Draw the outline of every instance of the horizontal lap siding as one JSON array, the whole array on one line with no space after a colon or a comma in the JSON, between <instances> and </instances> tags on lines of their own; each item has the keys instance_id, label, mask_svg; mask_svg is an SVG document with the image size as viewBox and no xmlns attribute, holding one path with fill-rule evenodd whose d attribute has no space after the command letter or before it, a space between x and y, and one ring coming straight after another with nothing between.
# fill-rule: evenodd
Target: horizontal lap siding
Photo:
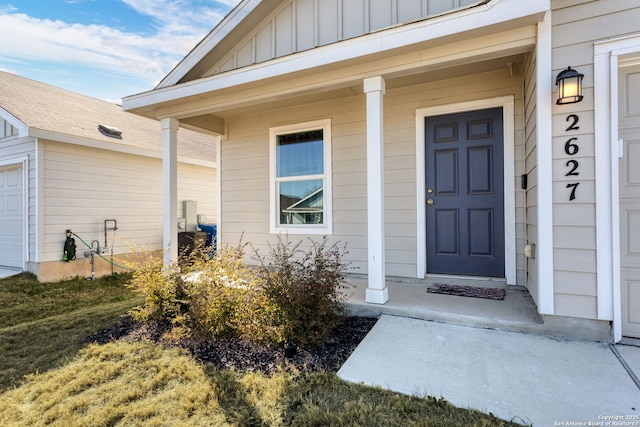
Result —
<instances>
[{"instance_id":1,"label":"horizontal lap siding","mask_svg":"<svg viewBox=\"0 0 640 427\"><path fill-rule=\"evenodd\" d=\"M393 241L394 247L387 246L387 274L393 275L415 277L416 273L416 257L415 250L417 243L415 234L416 226L416 170L415 109L432 106L507 95L513 95L515 100L515 146L523 146L522 133L523 114L522 107L522 77L516 68L515 76L510 76L509 69L505 69L481 74L390 90L385 97L385 175L387 242ZM517 258L517 279L519 284L524 284L524 264L522 260L522 238L516 236ZM516 228L524 229L524 205L518 204L516 211ZM523 173L521 161L516 163L514 180ZM523 199L517 199L522 203Z\"/></svg>"},{"instance_id":2,"label":"horizontal lap siding","mask_svg":"<svg viewBox=\"0 0 640 427\"><path fill-rule=\"evenodd\" d=\"M577 0L552 0L553 48L552 57L554 69L556 73L570 65L585 75L583 89L585 97L581 103L553 107L553 170L555 315L596 319L597 315L596 273L595 184L594 130L593 91L593 43L600 40L636 33L640 19L640 8L637 3L626 0L589 1ZM578 137L579 152L571 157L564 152L565 143L571 137ZM565 118L570 114L577 114L580 118L578 131L565 131L569 123ZM576 160L579 164L579 176L565 176L569 169L567 160ZM579 181L575 200L569 201L569 190L565 185Z\"/></svg>"},{"instance_id":3,"label":"horizontal lap siding","mask_svg":"<svg viewBox=\"0 0 640 427\"><path fill-rule=\"evenodd\" d=\"M356 96L336 100L249 115L229 120L230 139L221 143L220 164L222 185L221 189L222 235L223 243L233 245L241 241L248 242L263 254L268 253L269 245L277 241L276 236L270 234L269 219L269 127L278 126L327 118L332 118L333 232L329 242L347 243L349 252L348 259L359 272L366 272L367 243L366 234L366 156L364 110L364 99ZM296 242L302 240L306 243L307 237L319 241L319 236L291 235L289 239Z\"/></svg>"},{"instance_id":4,"label":"horizontal lap siding","mask_svg":"<svg viewBox=\"0 0 640 427\"><path fill-rule=\"evenodd\" d=\"M333 232L330 242L339 241L348 244L348 258L361 274L367 272L367 225L366 144L365 99L363 94L278 110L271 110L229 119L229 139L221 142L220 162L222 185L221 189L222 235L223 243L234 245L240 241L249 242L264 253L277 237L270 235L269 218L269 138L268 131L270 127L328 118L332 121ZM500 71L388 90L384 97L385 137L385 221L386 273L390 276L415 277L417 269L416 167L415 114L417 108L441 104L443 99L456 102L514 94L516 109L516 145L523 146L521 75L510 77L507 67ZM517 218L520 229L524 229L524 206L519 204ZM524 266L521 260L518 266L518 277L524 277ZM305 235L290 235L290 239L295 241L307 239ZM521 160L516 168L516 176L523 174ZM518 251L521 259L522 244Z\"/></svg>"},{"instance_id":5,"label":"horizontal lap siding","mask_svg":"<svg viewBox=\"0 0 640 427\"><path fill-rule=\"evenodd\" d=\"M523 171L527 176L527 185L524 198L524 229L519 241L523 244L531 244L536 245L538 241L537 212L538 204L537 199L538 191L537 168L537 145L536 132L537 128L536 119L537 112L536 97L537 86L536 81L536 74L537 62L535 53L531 53L525 63L524 74L525 90L524 115L524 146L522 147ZM538 267L536 257L531 258L524 258L524 282L519 282L525 284L537 305L539 301Z\"/></svg>"},{"instance_id":6,"label":"horizontal lap siding","mask_svg":"<svg viewBox=\"0 0 640 427\"><path fill-rule=\"evenodd\" d=\"M118 224L114 253L128 253L133 248L143 250L160 249L162 245L162 160L51 142L46 142L43 147L42 162L43 244L41 249L44 262L60 259L66 229L71 229L89 244L93 240L98 240L102 246L104 242L104 219L116 219ZM178 168L178 215L182 214L182 200L193 200L197 202L198 212L207 215L208 220L215 221L216 209L215 169L179 163ZM86 248L84 243L77 241L80 255Z\"/></svg>"}]
</instances>

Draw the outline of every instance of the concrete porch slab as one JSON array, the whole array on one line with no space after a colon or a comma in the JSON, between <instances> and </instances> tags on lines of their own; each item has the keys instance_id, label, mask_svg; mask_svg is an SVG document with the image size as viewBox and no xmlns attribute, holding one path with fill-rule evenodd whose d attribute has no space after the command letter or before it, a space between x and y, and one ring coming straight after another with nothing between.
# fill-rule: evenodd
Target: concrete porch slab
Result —
<instances>
[{"instance_id":1,"label":"concrete porch slab","mask_svg":"<svg viewBox=\"0 0 640 427\"><path fill-rule=\"evenodd\" d=\"M439 323L397 316L383 315L339 371L338 375L345 380L384 388L411 395L442 397L455 405L492 413L501 418L541 426L568 425L584 425L601 422L606 426L606 416L640 416L640 390L607 344L592 341L574 340L530 334L500 331ZM632 352L639 358L640 348L625 347L621 352Z\"/></svg>"},{"instance_id":2,"label":"concrete porch slab","mask_svg":"<svg viewBox=\"0 0 640 427\"><path fill-rule=\"evenodd\" d=\"M372 304L365 301L367 278L354 276L349 278L350 287L345 293L347 297L346 305L353 315L375 317L383 314L387 314L445 323L516 332L526 332L546 335L569 336L595 340L606 341L610 340L610 329L607 323L590 324L587 320L576 325L575 320L554 317L544 318L538 314L537 308L526 287L506 285L503 280L497 279L482 280L478 279L443 278L438 277L420 281L415 280L411 281L387 280L386 285L388 289L389 300L384 304ZM505 300L496 300L427 293L427 289L433 282L452 284L502 288L506 289Z\"/></svg>"}]
</instances>

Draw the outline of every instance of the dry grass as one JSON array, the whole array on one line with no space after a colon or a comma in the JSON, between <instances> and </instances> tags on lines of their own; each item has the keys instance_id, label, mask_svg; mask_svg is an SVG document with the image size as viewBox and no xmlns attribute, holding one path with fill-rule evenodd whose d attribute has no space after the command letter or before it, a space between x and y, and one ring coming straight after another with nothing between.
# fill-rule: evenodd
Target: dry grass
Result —
<instances>
[{"instance_id":1,"label":"dry grass","mask_svg":"<svg viewBox=\"0 0 640 427\"><path fill-rule=\"evenodd\" d=\"M74 311L80 309L127 300L138 299L131 291L124 286L130 275L124 275L106 276L91 282L79 277L70 280L53 283L39 283L34 275L27 273L0 279L0 311L1 327L3 328Z\"/></svg>"},{"instance_id":2,"label":"dry grass","mask_svg":"<svg viewBox=\"0 0 640 427\"><path fill-rule=\"evenodd\" d=\"M510 425L488 415L456 408L445 401L428 398L409 397L374 388L344 383L333 373L313 374L304 376L245 374L209 369L197 363L182 350L161 348L148 342L129 343L120 342L104 345L91 345L81 351L77 358L63 367L43 374L30 375L23 386L5 392L0 400L0 417L11 426L220 426L504 426Z\"/></svg>"},{"instance_id":3,"label":"dry grass","mask_svg":"<svg viewBox=\"0 0 640 427\"><path fill-rule=\"evenodd\" d=\"M41 285L27 284L37 290L34 295L48 295L33 298L32 319L16 323L15 318L0 317L0 418L2 425L17 426L341 426L516 426L487 414L456 408L443 400L406 396L378 389L343 382L333 373L293 375L283 373L271 375L241 373L215 369L195 362L189 354L180 349L161 347L149 342L117 342L101 345L84 343L84 337L114 322L138 301L119 284L109 283L86 288L85 284L72 281L68 284ZM0 294L24 307L29 306L24 289L0 280ZM37 310L41 302L48 310ZM26 317L14 311L16 318Z\"/></svg>"}]
</instances>

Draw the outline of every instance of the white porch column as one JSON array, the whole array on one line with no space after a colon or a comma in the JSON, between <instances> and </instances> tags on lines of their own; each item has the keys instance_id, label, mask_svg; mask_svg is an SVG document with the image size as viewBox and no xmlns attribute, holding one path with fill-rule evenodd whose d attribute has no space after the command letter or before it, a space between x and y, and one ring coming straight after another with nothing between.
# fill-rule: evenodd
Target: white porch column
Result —
<instances>
[{"instance_id":1,"label":"white porch column","mask_svg":"<svg viewBox=\"0 0 640 427\"><path fill-rule=\"evenodd\" d=\"M368 286L366 292L366 302L370 303L385 304L388 300L388 290L385 283L384 206L384 151L383 98L385 91L385 80L380 76L364 79L364 92L366 93L367 155L368 245Z\"/></svg>"},{"instance_id":2,"label":"white porch column","mask_svg":"<svg viewBox=\"0 0 640 427\"><path fill-rule=\"evenodd\" d=\"M177 132L179 128L179 123L177 119L167 118L161 120L161 124L163 144L163 237L164 265L169 266L178 259L177 222Z\"/></svg>"},{"instance_id":3,"label":"white porch column","mask_svg":"<svg viewBox=\"0 0 640 427\"><path fill-rule=\"evenodd\" d=\"M540 314L553 315L555 310L554 274L553 213L553 156L552 149L553 131L552 121L553 113L552 106L554 102L552 94L554 93L553 83L552 44L552 35L551 12L546 12L544 20L538 23L538 39L536 57L537 64L536 77L536 136L537 140L536 153L538 189L537 194L537 248L536 253L538 274L538 296L537 303Z\"/></svg>"}]
</instances>

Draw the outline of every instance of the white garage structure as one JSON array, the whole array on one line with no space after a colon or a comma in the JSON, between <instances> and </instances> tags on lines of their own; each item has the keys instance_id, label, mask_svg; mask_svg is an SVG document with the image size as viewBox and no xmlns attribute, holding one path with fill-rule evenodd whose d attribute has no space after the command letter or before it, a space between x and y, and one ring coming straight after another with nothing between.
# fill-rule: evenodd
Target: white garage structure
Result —
<instances>
[{"instance_id":1,"label":"white garage structure","mask_svg":"<svg viewBox=\"0 0 640 427\"><path fill-rule=\"evenodd\" d=\"M89 244L96 241L104 248L106 238L108 247L103 256L110 260L112 250L116 264L121 265L131 257L132 249L156 251L163 249L162 134L157 122L124 112L120 106L74 93L4 72L0 72L0 267L10 267L35 273L42 282L77 276L88 276L91 272L90 259L83 256L88 247L77 238L77 258L69 263L62 260L66 231L71 230ZM215 138L183 128L178 133L177 189L176 218L183 217L183 201L194 201L198 211L208 223L216 223L217 206ZM111 263L98 257L95 263L96 276L112 272ZM105 221L116 218L118 230L105 235Z\"/></svg>"}]
</instances>

